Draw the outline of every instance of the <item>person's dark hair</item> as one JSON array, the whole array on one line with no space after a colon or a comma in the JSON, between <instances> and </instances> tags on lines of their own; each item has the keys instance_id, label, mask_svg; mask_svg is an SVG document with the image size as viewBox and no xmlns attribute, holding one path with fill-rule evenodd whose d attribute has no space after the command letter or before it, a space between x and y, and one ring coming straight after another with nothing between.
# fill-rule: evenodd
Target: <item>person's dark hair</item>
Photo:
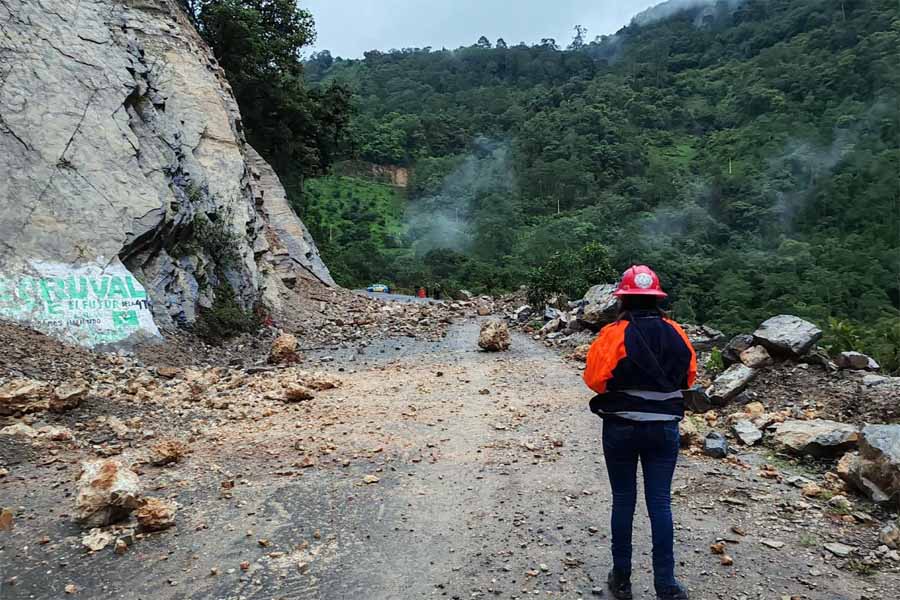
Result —
<instances>
[{"instance_id":1,"label":"person's dark hair","mask_svg":"<svg viewBox=\"0 0 900 600\"><path fill-rule=\"evenodd\" d=\"M627 295L619 297L618 318L622 319L629 313L633 311L647 311L656 312L661 316L665 317L666 313L660 308L660 300L657 296L635 295Z\"/></svg>"}]
</instances>

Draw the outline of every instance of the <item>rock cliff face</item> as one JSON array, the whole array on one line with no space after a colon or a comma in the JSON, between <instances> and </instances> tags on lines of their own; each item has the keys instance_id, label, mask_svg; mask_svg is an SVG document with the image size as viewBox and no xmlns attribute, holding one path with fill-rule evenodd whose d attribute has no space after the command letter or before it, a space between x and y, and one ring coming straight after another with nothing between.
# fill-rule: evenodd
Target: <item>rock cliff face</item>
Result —
<instances>
[{"instance_id":1,"label":"rock cliff face","mask_svg":"<svg viewBox=\"0 0 900 600\"><path fill-rule=\"evenodd\" d=\"M291 211L275 173L245 142L238 108L220 67L175 0L0 0L0 318L14 319L89 346L126 341L137 335L159 335L156 329L193 324L202 309L212 307L217 298L232 297L248 311L261 301L277 311L279 294L285 283L309 280L334 285L307 230Z\"/></svg>"}]
</instances>

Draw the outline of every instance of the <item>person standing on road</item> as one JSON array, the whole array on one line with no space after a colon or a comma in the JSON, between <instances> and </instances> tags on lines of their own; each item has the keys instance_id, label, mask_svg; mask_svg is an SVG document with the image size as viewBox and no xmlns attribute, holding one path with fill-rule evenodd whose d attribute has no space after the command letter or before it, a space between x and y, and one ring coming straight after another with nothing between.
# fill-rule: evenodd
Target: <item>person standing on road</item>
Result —
<instances>
[{"instance_id":1,"label":"person standing on road","mask_svg":"<svg viewBox=\"0 0 900 600\"><path fill-rule=\"evenodd\" d=\"M681 326L669 319L658 305L666 295L660 285L658 276L648 266L638 265L626 270L614 294L620 301L618 320L603 328L589 350L583 380L597 394L590 402L591 411L603 418L602 441L606 465L613 493L611 523L613 566L607 580L612 594L617 600L631 600L632 524L636 504L637 466L641 462L647 507L652 531L654 584L658 600L688 600L687 592L675 577L674 536L671 503L671 486L679 450L679 421L685 416L682 391L692 386L696 377L696 353Z\"/></svg>"}]
</instances>

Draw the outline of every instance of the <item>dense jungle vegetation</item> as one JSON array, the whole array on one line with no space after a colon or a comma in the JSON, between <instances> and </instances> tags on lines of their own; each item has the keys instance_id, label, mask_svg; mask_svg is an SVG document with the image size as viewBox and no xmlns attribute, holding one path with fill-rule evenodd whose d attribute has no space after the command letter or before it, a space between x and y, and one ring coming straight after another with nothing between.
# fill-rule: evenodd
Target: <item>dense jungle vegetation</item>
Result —
<instances>
[{"instance_id":1,"label":"dense jungle vegetation","mask_svg":"<svg viewBox=\"0 0 900 600\"><path fill-rule=\"evenodd\" d=\"M677 319L712 324L730 333L748 330L768 316L789 310L825 326L834 349L851 347L874 353L892 370L900 368L900 158L900 15L896 0L726 0L701 4L662 19L640 18L616 34L590 40L580 26L564 50L551 38L532 46L480 38L475 45L452 50L428 48L368 52L362 60L345 60L320 51L289 77L312 103L294 126L256 100L240 99L251 140L266 140L260 149L285 178L295 207L313 233L340 284L355 286L382 280L397 286L432 285L492 292L514 289L524 282L576 296L592 282L571 265L607 259L617 272L634 262L649 263L661 273ZM410 184L402 190L371 178L331 174L311 183L302 178L328 173L334 162L345 158L410 168ZM278 4L273 0L210 0L207 5L238 6ZM225 70L240 81L246 69L242 59ZM224 44L209 33L218 54Z\"/></svg>"}]
</instances>

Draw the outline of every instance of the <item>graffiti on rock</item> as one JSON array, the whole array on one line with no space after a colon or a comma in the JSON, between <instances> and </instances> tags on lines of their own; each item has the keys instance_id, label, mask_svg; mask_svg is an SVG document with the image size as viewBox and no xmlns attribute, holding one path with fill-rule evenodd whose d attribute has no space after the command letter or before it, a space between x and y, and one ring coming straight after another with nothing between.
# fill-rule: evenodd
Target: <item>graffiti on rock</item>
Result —
<instances>
[{"instance_id":1,"label":"graffiti on rock","mask_svg":"<svg viewBox=\"0 0 900 600\"><path fill-rule=\"evenodd\" d=\"M160 335L151 315L149 299L144 288L117 259L109 264L102 263L80 266L41 262L32 262L29 268L16 272L0 272L0 318L19 322L42 332L89 347L104 345L114 345L140 333L156 337Z\"/></svg>"}]
</instances>

